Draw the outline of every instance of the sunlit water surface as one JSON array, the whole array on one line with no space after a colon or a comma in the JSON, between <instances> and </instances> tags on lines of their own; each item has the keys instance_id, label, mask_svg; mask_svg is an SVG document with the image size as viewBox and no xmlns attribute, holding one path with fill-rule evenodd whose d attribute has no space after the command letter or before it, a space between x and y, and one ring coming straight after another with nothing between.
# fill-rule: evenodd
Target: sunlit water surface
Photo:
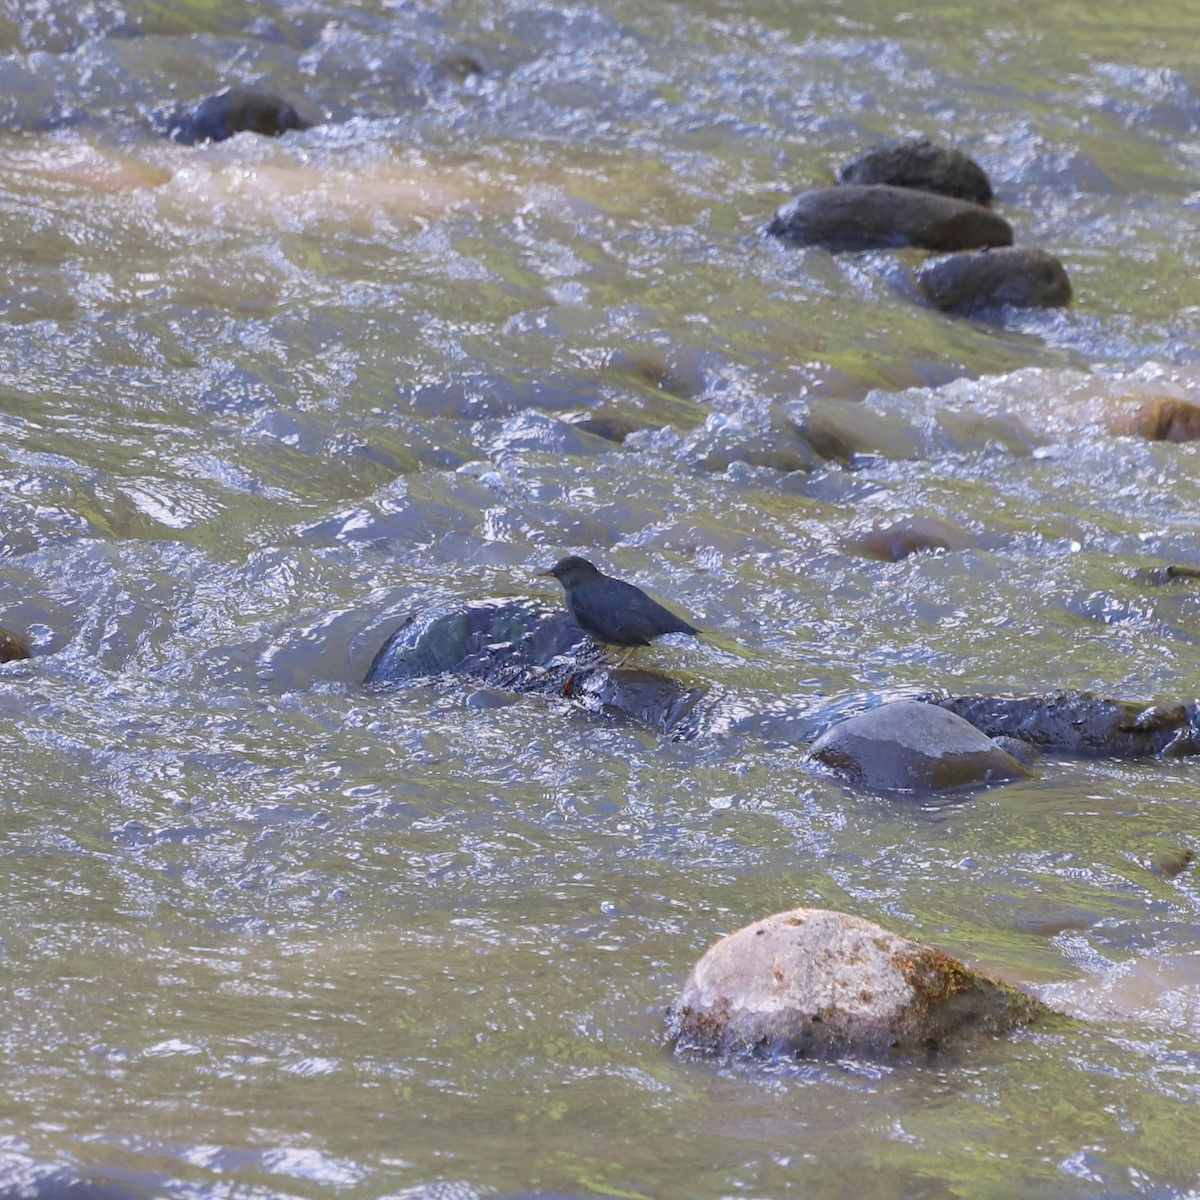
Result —
<instances>
[{"instance_id":1,"label":"sunlit water surface","mask_svg":"<svg viewBox=\"0 0 1200 1200\"><path fill-rule=\"evenodd\" d=\"M0 12L0 324L0 622L32 636L34 658L2 668L0 1192L128 1197L1010 1197L1185 1196L1200 1187L1200 941L1195 878L1148 871L1156 853L1200 846L1192 764L1048 761L1035 781L937 802L854 794L804 763L802 743L823 720L888 695L1088 689L1145 701L1193 695L1200 596L1192 583L1150 587L1139 569L1200 562L1200 448L1129 437L1130 415L1148 396L1200 400L1200 73L1193 2L977 6L596 0L555 11L522 1L49 3ZM926 1062L745 1066L674 1058L662 1016L691 964L714 938L769 912L812 903L866 915L1034 989L1078 1022L954 1049ZM381 695L360 685L374 652L408 612L460 596L555 594L533 575L566 551L586 552L691 616L707 637L653 650L652 664L712 690L706 725L693 741L444 682ZM760 232L774 205L881 139L920 133L966 149L988 169L1018 241L1057 253L1076 286L1073 308L982 323L946 318L917 303L910 254L841 257L772 245ZM234 82L263 80L329 121L302 134L187 148L153 135L165 112ZM956 521L967 548L890 563L863 558L855 538L907 516ZM789 458L786 429L815 411L864 431L851 466ZM592 411L638 426L622 448L562 423Z\"/></svg>"}]
</instances>

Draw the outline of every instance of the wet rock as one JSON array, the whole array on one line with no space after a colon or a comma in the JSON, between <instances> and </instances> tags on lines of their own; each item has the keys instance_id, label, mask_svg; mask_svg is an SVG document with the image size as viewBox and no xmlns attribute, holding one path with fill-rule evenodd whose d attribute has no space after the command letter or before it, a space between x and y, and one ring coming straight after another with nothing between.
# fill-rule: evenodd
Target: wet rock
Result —
<instances>
[{"instance_id":1,"label":"wet rock","mask_svg":"<svg viewBox=\"0 0 1200 1200\"><path fill-rule=\"evenodd\" d=\"M27 639L6 629L0 627L0 664L30 658L30 647Z\"/></svg>"},{"instance_id":2,"label":"wet rock","mask_svg":"<svg viewBox=\"0 0 1200 1200\"><path fill-rule=\"evenodd\" d=\"M1012 244L1013 234L1008 223L985 207L934 193L886 185L854 185L817 189L802 193L778 209L767 228L767 233L795 244L820 246L832 252L895 248L913 246L946 252Z\"/></svg>"},{"instance_id":3,"label":"wet rock","mask_svg":"<svg viewBox=\"0 0 1200 1200\"><path fill-rule=\"evenodd\" d=\"M955 551L964 549L972 544L973 538L963 527L947 519L929 515L905 518L886 526L878 526L850 542L850 547L869 557L896 562L922 551Z\"/></svg>"},{"instance_id":4,"label":"wet rock","mask_svg":"<svg viewBox=\"0 0 1200 1200\"><path fill-rule=\"evenodd\" d=\"M1163 567L1140 570L1133 572L1133 577L1155 586L1160 586L1176 580L1193 580L1200 579L1200 568L1172 564Z\"/></svg>"},{"instance_id":5,"label":"wet rock","mask_svg":"<svg viewBox=\"0 0 1200 1200\"><path fill-rule=\"evenodd\" d=\"M364 681L369 685L395 685L418 679L454 677L511 693L567 700L590 712L632 719L681 740L695 735L706 687L689 688L662 672L639 669L609 670L603 651L590 640L566 610L524 598L498 598L441 605L415 616L392 634L376 656ZM479 697L479 688L471 687L469 697Z\"/></svg>"},{"instance_id":6,"label":"wet rock","mask_svg":"<svg viewBox=\"0 0 1200 1200\"><path fill-rule=\"evenodd\" d=\"M572 419L569 423L576 428L611 442L621 444L632 433L643 427L630 419L614 414L602 414Z\"/></svg>"},{"instance_id":7,"label":"wet rock","mask_svg":"<svg viewBox=\"0 0 1200 1200\"><path fill-rule=\"evenodd\" d=\"M884 704L833 726L812 745L809 756L834 769L859 786L886 791L929 792L1029 778L1033 772L967 721L938 705L912 700L902 700Z\"/></svg>"},{"instance_id":8,"label":"wet rock","mask_svg":"<svg viewBox=\"0 0 1200 1200\"><path fill-rule=\"evenodd\" d=\"M1112 432L1124 436L1135 436L1150 440L1182 443L1200 439L1200 406L1185 400L1164 396L1144 397L1132 410L1126 410L1113 416L1108 423Z\"/></svg>"},{"instance_id":9,"label":"wet rock","mask_svg":"<svg viewBox=\"0 0 1200 1200\"><path fill-rule=\"evenodd\" d=\"M853 465L855 458L866 453L897 459L911 457L918 453L919 443L915 430L901 419L874 411L856 402L815 398L810 402L808 411L797 424L797 431L820 457L848 466Z\"/></svg>"},{"instance_id":10,"label":"wet rock","mask_svg":"<svg viewBox=\"0 0 1200 1200\"><path fill-rule=\"evenodd\" d=\"M177 113L168 121L167 136L183 144L194 144L207 141L220 142L243 131L276 138L289 130L306 130L314 124L300 115L291 103L272 93L251 87L234 87L202 101L193 109Z\"/></svg>"},{"instance_id":11,"label":"wet rock","mask_svg":"<svg viewBox=\"0 0 1200 1200\"><path fill-rule=\"evenodd\" d=\"M436 66L437 72L458 83L462 83L473 77L486 75L485 69L476 58L468 54L460 53L447 56L439 60Z\"/></svg>"},{"instance_id":12,"label":"wet rock","mask_svg":"<svg viewBox=\"0 0 1200 1200\"><path fill-rule=\"evenodd\" d=\"M713 474L723 472L736 462L783 472L809 472L820 464L820 458L796 424L779 407L768 411L737 417L722 413L711 414L703 426L688 436L683 456L690 465Z\"/></svg>"},{"instance_id":13,"label":"wet rock","mask_svg":"<svg viewBox=\"0 0 1200 1200\"><path fill-rule=\"evenodd\" d=\"M989 737L1014 737L1045 750L1087 757L1143 758L1188 756L1200 753L1200 702L1195 700L1169 705L1149 705L1099 698L1084 692L1063 692L1044 697L970 697L930 698L930 702L958 715Z\"/></svg>"},{"instance_id":14,"label":"wet rock","mask_svg":"<svg viewBox=\"0 0 1200 1200\"><path fill-rule=\"evenodd\" d=\"M1151 859L1147 868L1153 873L1164 878L1173 878L1188 868L1194 862L1194 853L1189 849L1178 847L1170 847L1156 853Z\"/></svg>"},{"instance_id":15,"label":"wet rock","mask_svg":"<svg viewBox=\"0 0 1200 1200\"><path fill-rule=\"evenodd\" d=\"M839 170L838 183L845 185L883 184L932 192L982 205L990 204L994 192L985 172L975 161L959 151L935 145L926 139L870 149Z\"/></svg>"},{"instance_id":16,"label":"wet rock","mask_svg":"<svg viewBox=\"0 0 1200 1200\"><path fill-rule=\"evenodd\" d=\"M1001 1034L1050 1012L1039 1001L976 972L934 948L893 933L872 922L836 911L802 908L769 916L715 943L692 969L668 1018L677 1049L772 1056L825 1057L854 1054L886 1055L936 1047L957 1036L978 1033Z\"/></svg>"},{"instance_id":17,"label":"wet rock","mask_svg":"<svg viewBox=\"0 0 1200 1200\"><path fill-rule=\"evenodd\" d=\"M1004 247L972 253L955 254L927 262L917 274L917 288L927 300L942 311L966 314L977 313L1007 305L1018 307L1061 307L1071 303L1072 291L1067 273L1059 260L1042 250L1010 247Z\"/></svg>"}]
</instances>

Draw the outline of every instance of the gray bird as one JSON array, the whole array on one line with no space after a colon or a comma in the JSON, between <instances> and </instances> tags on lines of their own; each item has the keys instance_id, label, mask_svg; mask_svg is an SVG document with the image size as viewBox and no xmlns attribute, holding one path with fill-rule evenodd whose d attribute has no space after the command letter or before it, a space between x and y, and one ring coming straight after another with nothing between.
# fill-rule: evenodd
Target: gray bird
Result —
<instances>
[{"instance_id":1,"label":"gray bird","mask_svg":"<svg viewBox=\"0 0 1200 1200\"><path fill-rule=\"evenodd\" d=\"M579 625L588 635L601 644L628 648L615 665L619 667L639 648L648 645L656 638L669 633L699 634L699 630L655 601L636 586L604 574L589 561L577 556L567 556L539 576L553 576L564 588L566 606Z\"/></svg>"}]
</instances>

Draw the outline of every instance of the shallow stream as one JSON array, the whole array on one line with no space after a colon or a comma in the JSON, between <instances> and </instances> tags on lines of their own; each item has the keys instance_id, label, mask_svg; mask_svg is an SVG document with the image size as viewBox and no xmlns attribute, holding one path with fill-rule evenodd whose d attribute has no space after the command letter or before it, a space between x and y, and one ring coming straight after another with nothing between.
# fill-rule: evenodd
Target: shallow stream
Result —
<instances>
[{"instance_id":1,"label":"shallow stream","mask_svg":"<svg viewBox=\"0 0 1200 1200\"><path fill-rule=\"evenodd\" d=\"M1185 1197L1200 1190L1200 898L1194 869L1168 879L1147 869L1160 852L1200 848L1195 763L1047 760L1033 781L938 800L858 794L804 762L803 742L822 722L890 695L1086 690L1152 702L1196 695L1200 584L1145 574L1169 563L1200 568L1200 445L1137 437L1139 406L1163 397L1200 403L1200 9L1194 1L921 5L903 12L873 0L593 0L555 10L521 0L48 1L0 6L0 624L31 636L34 657L0 668L4 782L0 792L0 1194L48 1197L806 1197ZM806 904L855 912L1021 983L1078 1021L959 1047L920 1063L730 1064L673 1057L662 1017L692 963L714 939L767 913ZM712 691L723 718L685 742L537 700L430 683L381 695L360 683L383 639L412 611L459 597L559 593L535 574L569 551L586 554L692 618L707 636L646 651L645 662ZM919 134L968 151L988 170L1018 244L1051 250L1071 273L1073 307L972 322L933 312L913 290L917 252L835 256L777 245L761 232L775 205L881 140ZM175 107L239 82L264 82L325 122L301 133L185 148L153 132ZM912 517L953 522L960 548L884 562L862 553L862 535ZM858 433L844 461L806 459L791 424L818 419ZM621 446L568 426L580 415L616 416L636 428Z\"/></svg>"}]
</instances>

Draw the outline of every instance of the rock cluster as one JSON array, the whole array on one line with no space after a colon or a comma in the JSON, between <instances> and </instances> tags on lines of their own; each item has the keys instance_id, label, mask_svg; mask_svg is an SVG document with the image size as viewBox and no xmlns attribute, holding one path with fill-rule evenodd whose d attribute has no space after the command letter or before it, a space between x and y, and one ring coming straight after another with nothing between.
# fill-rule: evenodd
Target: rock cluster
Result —
<instances>
[{"instance_id":1,"label":"rock cluster","mask_svg":"<svg viewBox=\"0 0 1200 1200\"><path fill-rule=\"evenodd\" d=\"M948 254L925 262L916 275L917 290L929 303L943 311L978 317L1001 307L1060 307L1069 304L1073 292L1064 266L1046 251L1013 247L1012 227L988 208L994 192L983 168L957 150L941 148L924 139L869 151L840 170L839 186L805 191L778 208L766 232L794 245L817 246L836 252L916 247Z\"/></svg>"}]
</instances>

